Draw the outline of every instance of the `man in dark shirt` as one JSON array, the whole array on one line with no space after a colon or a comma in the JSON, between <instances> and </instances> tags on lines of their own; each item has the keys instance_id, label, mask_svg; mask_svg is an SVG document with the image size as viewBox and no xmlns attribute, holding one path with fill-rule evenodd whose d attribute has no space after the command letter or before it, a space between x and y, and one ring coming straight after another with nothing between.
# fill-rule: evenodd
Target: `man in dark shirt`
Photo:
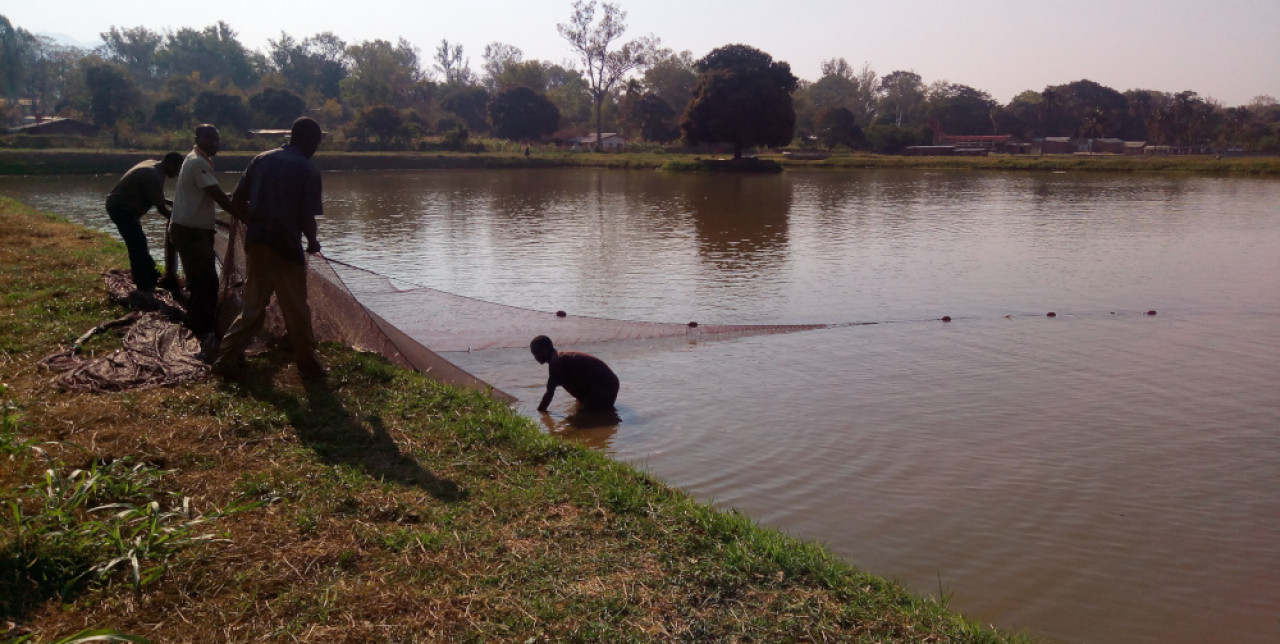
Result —
<instances>
[{"instance_id":1,"label":"man in dark shirt","mask_svg":"<svg viewBox=\"0 0 1280 644\"><path fill-rule=\"evenodd\" d=\"M542 413L547 410L557 387L562 387L581 403L583 408L594 411L613 410L619 389L619 380L612 370L600 359L585 353L569 351L559 353L546 335L539 335L531 342L530 350L539 364L548 364L548 378L546 390L537 409Z\"/></svg>"},{"instance_id":2,"label":"man in dark shirt","mask_svg":"<svg viewBox=\"0 0 1280 644\"><path fill-rule=\"evenodd\" d=\"M161 161L149 160L138 163L126 172L108 194L105 205L109 217L117 228L128 250L132 278L137 289L145 293L153 291L160 277L154 260L150 255L147 238L139 220L153 207L167 219L171 214L168 203L164 197L163 186L165 179L177 176L183 160L182 155L171 151Z\"/></svg>"},{"instance_id":3,"label":"man in dark shirt","mask_svg":"<svg viewBox=\"0 0 1280 644\"><path fill-rule=\"evenodd\" d=\"M309 380L323 379L325 371L316 355L310 308L307 301L306 261L300 238L304 236L308 242L305 253L319 253L316 218L322 214L321 172L310 160L321 142L322 130L313 119L302 117L293 123L289 144L259 155L250 162L232 195L232 214L243 213L248 228L245 241L246 274L243 311L234 321L221 342L221 349L213 367L215 373L228 378L238 377L240 363L245 349L263 324L265 311L274 292L283 317L300 375Z\"/></svg>"}]
</instances>

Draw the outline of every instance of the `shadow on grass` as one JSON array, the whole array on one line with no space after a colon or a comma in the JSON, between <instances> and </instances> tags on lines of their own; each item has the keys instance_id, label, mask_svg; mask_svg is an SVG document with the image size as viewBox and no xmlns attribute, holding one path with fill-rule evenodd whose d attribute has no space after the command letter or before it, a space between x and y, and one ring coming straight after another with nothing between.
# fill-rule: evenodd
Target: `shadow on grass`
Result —
<instances>
[{"instance_id":1,"label":"shadow on grass","mask_svg":"<svg viewBox=\"0 0 1280 644\"><path fill-rule=\"evenodd\" d=\"M267 372L257 371L246 374L242 391L281 410L296 429L299 440L328 464L350 466L375 479L421 488L441 501L450 502L464 499L469 493L450 480L438 477L401 451L386 429L380 417L372 415L361 418L349 411L328 381L304 382L305 396L298 396L276 388L274 382L277 373L294 366L273 360Z\"/></svg>"},{"instance_id":2,"label":"shadow on grass","mask_svg":"<svg viewBox=\"0 0 1280 644\"><path fill-rule=\"evenodd\" d=\"M65 602L71 601L83 590L84 584L78 582L78 577L89 565L88 560L77 555L72 549L56 545L43 547L38 544L9 543L0 553L0 619L22 621L50 600Z\"/></svg>"}]
</instances>

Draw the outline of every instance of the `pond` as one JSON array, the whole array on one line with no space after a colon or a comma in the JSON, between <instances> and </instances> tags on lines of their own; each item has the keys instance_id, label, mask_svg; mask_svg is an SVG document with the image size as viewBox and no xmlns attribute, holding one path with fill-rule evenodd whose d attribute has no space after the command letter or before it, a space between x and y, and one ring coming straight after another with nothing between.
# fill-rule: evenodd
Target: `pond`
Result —
<instances>
[{"instance_id":1,"label":"pond","mask_svg":"<svg viewBox=\"0 0 1280 644\"><path fill-rule=\"evenodd\" d=\"M553 432L601 449L697 496L826 547L865 570L901 581L919 593L948 595L952 606L973 618L1055 640L1102 642L1280 641L1280 208L1280 181L1250 179L1121 175L895 171L789 171L780 176L687 176L646 171L558 170L326 173L326 214L319 229L326 255L413 284L509 306L615 319L714 324L824 324L823 330L722 339L621 340L569 347L605 358L623 380L616 425L577 427L567 395L560 391L548 418L534 412L546 374L524 348L449 352L444 357L519 398L518 406ZM0 193L109 231L101 200L115 177L0 178Z\"/></svg>"}]
</instances>

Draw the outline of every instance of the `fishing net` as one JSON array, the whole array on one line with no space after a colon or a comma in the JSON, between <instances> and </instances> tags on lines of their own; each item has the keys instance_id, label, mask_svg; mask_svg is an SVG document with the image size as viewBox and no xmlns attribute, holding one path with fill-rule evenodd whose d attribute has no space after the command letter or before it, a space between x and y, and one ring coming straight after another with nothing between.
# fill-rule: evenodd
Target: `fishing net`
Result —
<instances>
[{"instance_id":1,"label":"fishing net","mask_svg":"<svg viewBox=\"0 0 1280 644\"><path fill-rule=\"evenodd\" d=\"M683 337L704 339L791 332L822 328L830 325L706 325L617 320L534 310L486 302L422 286L399 287L386 276L317 254L307 256L308 294L316 340L342 343L356 349L378 353L399 366L413 369L446 383L487 392L499 400L513 402L515 398L488 385L442 357L439 353L525 347L537 335L548 335L559 347L612 341ZM164 291L158 291L160 312L132 315L96 328L69 349L45 358L44 364L61 373L56 382L65 389L109 391L175 384L206 376L209 367L199 357L200 342L180 324L183 306ZM245 279L244 225L220 222L215 241L221 276L216 330L223 334L242 308L241 294ZM85 358L78 351L85 338L113 326L129 326L123 348L108 356ZM257 342L259 351L264 343L283 340L286 330L278 308L272 303ZM107 275L108 289L116 300L127 303L132 285L127 272L114 272Z\"/></svg>"},{"instance_id":2,"label":"fishing net","mask_svg":"<svg viewBox=\"0 0 1280 644\"><path fill-rule=\"evenodd\" d=\"M104 275L109 298L116 303L143 306L150 310L133 312L121 318L99 324L81 336L69 347L45 357L41 363L56 373L54 384L64 390L105 392L175 385L205 377L209 367L200 357L201 346L198 339L180 323L184 313L182 306L168 291L157 290L155 296L141 303L130 296L134 287L130 274L125 271L113 271ZM120 348L102 355L84 353L84 347L94 336L113 329L125 329Z\"/></svg>"},{"instance_id":3,"label":"fishing net","mask_svg":"<svg viewBox=\"0 0 1280 644\"><path fill-rule=\"evenodd\" d=\"M558 346L612 341L680 337L696 338L725 337L772 333L781 333L823 328L828 325L706 325L619 320L540 311L487 302L420 286L398 288L385 276L329 258L326 263L358 301L371 312L432 349L445 352L524 347L537 335L548 335Z\"/></svg>"},{"instance_id":4,"label":"fishing net","mask_svg":"<svg viewBox=\"0 0 1280 644\"><path fill-rule=\"evenodd\" d=\"M822 328L828 325L704 325L616 320L532 310L482 301L422 286L397 287L389 277L318 254L307 256L308 294L316 336L319 341L336 341L358 349L379 353L397 364L420 371L440 381L490 392L494 397L511 403L515 398L486 384L442 357L438 352L451 352L526 347L536 335L548 335L560 346L621 340L682 337L703 338L782 333ZM218 236L223 278L221 311L227 325L234 316L244 273L243 253L237 240L244 238L242 225ZM267 329L283 333L283 323L277 312L268 321Z\"/></svg>"}]
</instances>

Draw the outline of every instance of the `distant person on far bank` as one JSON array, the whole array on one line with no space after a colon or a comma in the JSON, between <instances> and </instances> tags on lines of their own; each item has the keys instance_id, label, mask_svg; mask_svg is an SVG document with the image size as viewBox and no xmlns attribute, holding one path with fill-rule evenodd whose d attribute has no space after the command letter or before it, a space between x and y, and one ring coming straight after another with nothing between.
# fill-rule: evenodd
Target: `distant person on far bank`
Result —
<instances>
[{"instance_id":1,"label":"distant person on far bank","mask_svg":"<svg viewBox=\"0 0 1280 644\"><path fill-rule=\"evenodd\" d=\"M557 387L562 387L578 401L585 410L604 411L613 410L619 389L619 379L603 360L589 354L572 351L558 352L549 337L541 335L533 339L530 345L531 353L538 363L548 365L548 378L545 392L537 409L540 412L546 412L552 400Z\"/></svg>"},{"instance_id":2,"label":"distant person on far bank","mask_svg":"<svg viewBox=\"0 0 1280 644\"><path fill-rule=\"evenodd\" d=\"M306 253L319 253L321 248L317 238L317 219L322 213L322 192L321 173L311 160L322 139L322 129L313 119L302 117L293 122L289 144L258 155L249 163L232 195L233 213L240 213L247 225L245 244L246 276L243 295L244 308L223 337L219 354L213 366L214 373L230 380L239 377L243 353L264 323L266 309L274 293L282 314L300 375L305 380L323 380L326 371L317 357L306 283ZM308 242L305 250L300 240L303 236Z\"/></svg>"},{"instance_id":3,"label":"distant person on far bank","mask_svg":"<svg viewBox=\"0 0 1280 644\"><path fill-rule=\"evenodd\" d=\"M164 179L178 176L183 157L177 152L169 152L160 161L148 160L138 163L125 173L108 194L105 205L109 217L117 229L127 248L132 277L138 297L150 300L161 276L150 254L146 235L141 224L141 218L154 207L166 219L170 218L171 212L163 191Z\"/></svg>"},{"instance_id":4,"label":"distant person on far bank","mask_svg":"<svg viewBox=\"0 0 1280 644\"><path fill-rule=\"evenodd\" d=\"M202 124L195 129L194 149L183 160L176 187L173 210L169 225L169 235L179 255L190 295L187 305L186 326L209 348L210 336L214 331L218 289L218 279L214 249L215 223L215 203L229 213L232 209L231 200L222 189L215 175L211 161L221 148L220 133L214 125Z\"/></svg>"}]
</instances>

